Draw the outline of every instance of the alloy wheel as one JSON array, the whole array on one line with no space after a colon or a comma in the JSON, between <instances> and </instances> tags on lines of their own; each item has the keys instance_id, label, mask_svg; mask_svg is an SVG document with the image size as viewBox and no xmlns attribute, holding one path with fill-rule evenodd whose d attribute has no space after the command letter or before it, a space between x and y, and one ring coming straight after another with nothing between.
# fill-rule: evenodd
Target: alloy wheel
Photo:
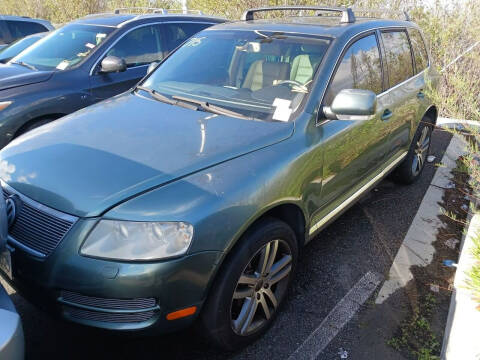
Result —
<instances>
[{"instance_id":1,"label":"alloy wheel","mask_svg":"<svg viewBox=\"0 0 480 360\"><path fill-rule=\"evenodd\" d=\"M234 332L239 335L246 336L251 334L265 326L269 321L277 310L280 303L286 292L292 267L292 252L287 242L283 240L272 240L263 246L250 260L237 282L236 288L233 295L231 306L231 325Z\"/></svg>"},{"instance_id":2,"label":"alloy wheel","mask_svg":"<svg viewBox=\"0 0 480 360\"><path fill-rule=\"evenodd\" d=\"M415 176L419 174L424 167L427 156L431 138L430 134L430 130L429 126L425 126L422 130L421 135L419 139L415 145L413 162L412 163L412 174Z\"/></svg>"}]
</instances>

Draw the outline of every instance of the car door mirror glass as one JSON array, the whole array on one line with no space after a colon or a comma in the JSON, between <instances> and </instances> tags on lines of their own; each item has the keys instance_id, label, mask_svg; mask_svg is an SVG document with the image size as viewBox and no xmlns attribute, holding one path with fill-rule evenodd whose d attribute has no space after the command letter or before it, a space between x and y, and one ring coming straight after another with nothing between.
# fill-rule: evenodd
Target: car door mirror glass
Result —
<instances>
[{"instance_id":1,"label":"car door mirror glass","mask_svg":"<svg viewBox=\"0 0 480 360\"><path fill-rule=\"evenodd\" d=\"M100 72L103 73L108 73L121 72L126 71L127 67L125 60L121 58L114 56L107 56L102 60L101 65Z\"/></svg>"},{"instance_id":2,"label":"car door mirror glass","mask_svg":"<svg viewBox=\"0 0 480 360\"><path fill-rule=\"evenodd\" d=\"M147 74L149 74L158 66L160 62L156 62L157 61L150 63L150 64L147 70Z\"/></svg>"},{"instance_id":3,"label":"car door mirror glass","mask_svg":"<svg viewBox=\"0 0 480 360\"><path fill-rule=\"evenodd\" d=\"M353 89L342 89L335 97L330 107L326 106L323 109L324 114L328 119L341 120L369 120L375 115L377 107L377 98L375 93L371 90Z\"/></svg>"}]
</instances>

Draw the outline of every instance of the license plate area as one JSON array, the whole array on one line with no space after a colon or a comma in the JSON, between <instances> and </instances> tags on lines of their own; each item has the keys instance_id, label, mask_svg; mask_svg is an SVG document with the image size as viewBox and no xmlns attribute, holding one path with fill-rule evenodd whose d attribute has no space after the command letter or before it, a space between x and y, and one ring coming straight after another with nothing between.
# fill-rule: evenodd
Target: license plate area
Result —
<instances>
[{"instance_id":1,"label":"license plate area","mask_svg":"<svg viewBox=\"0 0 480 360\"><path fill-rule=\"evenodd\" d=\"M0 268L7 276L11 281L12 279L12 267L11 254L9 250L3 250L0 254Z\"/></svg>"}]
</instances>

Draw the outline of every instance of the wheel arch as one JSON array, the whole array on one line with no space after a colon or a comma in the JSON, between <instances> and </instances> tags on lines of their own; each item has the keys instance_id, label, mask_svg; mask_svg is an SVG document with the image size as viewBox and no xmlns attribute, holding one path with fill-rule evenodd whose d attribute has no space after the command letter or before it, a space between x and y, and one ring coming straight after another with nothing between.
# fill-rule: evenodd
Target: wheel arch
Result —
<instances>
[{"instance_id":1,"label":"wheel arch","mask_svg":"<svg viewBox=\"0 0 480 360\"><path fill-rule=\"evenodd\" d=\"M20 126L15 132L12 138L13 139L14 139L23 133L23 131L35 123L46 119L56 120L68 114L60 113L54 113L52 114L48 114L35 117L29 120Z\"/></svg>"},{"instance_id":2,"label":"wheel arch","mask_svg":"<svg viewBox=\"0 0 480 360\"><path fill-rule=\"evenodd\" d=\"M210 289L229 256L229 255L233 253L247 232L263 220L267 218L272 218L280 220L286 223L294 231L300 252L306 240L307 228L306 214L302 207L296 203L288 201L277 203L266 208L251 219L243 229L237 234L228 248L218 263L217 267L208 285L206 293L207 298Z\"/></svg>"},{"instance_id":3,"label":"wheel arch","mask_svg":"<svg viewBox=\"0 0 480 360\"><path fill-rule=\"evenodd\" d=\"M434 105L430 105L432 106L428 107L424 114L423 113L422 119L426 117L427 117L433 120L433 125L436 125L438 116L438 110L436 106Z\"/></svg>"}]
</instances>

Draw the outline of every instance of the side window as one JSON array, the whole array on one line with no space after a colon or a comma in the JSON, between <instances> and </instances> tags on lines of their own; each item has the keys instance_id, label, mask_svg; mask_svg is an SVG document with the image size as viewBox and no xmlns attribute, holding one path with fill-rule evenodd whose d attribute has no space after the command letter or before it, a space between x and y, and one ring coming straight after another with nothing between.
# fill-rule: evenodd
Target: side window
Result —
<instances>
[{"instance_id":1,"label":"side window","mask_svg":"<svg viewBox=\"0 0 480 360\"><path fill-rule=\"evenodd\" d=\"M5 22L11 35L13 40L15 40L35 33L48 31L49 30L42 25L37 23L25 21L16 21L6 20Z\"/></svg>"},{"instance_id":2,"label":"side window","mask_svg":"<svg viewBox=\"0 0 480 360\"><path fill-rule=\"evenodd\" d=\"M382 93L382 68L376 36L372 34L356 41L350 46L344 55L340 64L337 69L332 81L330 84L326 94L324 103L329 106L337 94L344 89L359 89L370 90L377 94Z\"/></svg>"},{"instance_id":3,"label":"side window","mask_svg":"<svg viewBox=\"0 0 480 360\"><path fill-rule=\"evenodd\" d=\"M159 26L144 26L131 31L124 36L108 51L107 56L114 56L125 59L127 67L131 67L150 64L149 63L162 60L164 56L161 35Z\"/></svg>"},{"instance_id":4,"label":"side window","mask_svg":"<svg viewBox=\"0 0 480 360\"><path fill-rule=\"evenodd\" d=\"M168 51L172 51L186 40L195 34L199 32L211 24L189 23L166 23L162 26L164 26L167 45Z\"/></svg>"},{"instance_id":5,"label":"side window","mask_svg":"<svg viewBox=\"0 0 480 360\"><path fill-rule=\"evenodd\" d=\"M413 51L416 68L416 72L418 73L424 70L428 65L428 53L424 42L420 32L418 29L410 28L409 27L408 32Z\"/></svg>"},{"instance_id":6,"label":"side window","mask_svg":"<svg viewBox=\"0 0 480 360\"><path fill-rule=\"evenodd\" d=\"M6 30L4 27L4 21L0 20L0 45L6 44L8 40L7 37L8 37L6 33L5 34Z\"/></svg>"},{"instance_id":7,"label":"side window","mask_svg":"<svg viewBox=\"0 0 480 360\"><path fill-rule=\"evenodd\" d=\"M389 80L389 86L392 87L404 81L413 76L413 67L410 47L407 35L405 31L390 31L388 32L382 32L382 38L385 49Z\"/></svg>"}]
</instances>

